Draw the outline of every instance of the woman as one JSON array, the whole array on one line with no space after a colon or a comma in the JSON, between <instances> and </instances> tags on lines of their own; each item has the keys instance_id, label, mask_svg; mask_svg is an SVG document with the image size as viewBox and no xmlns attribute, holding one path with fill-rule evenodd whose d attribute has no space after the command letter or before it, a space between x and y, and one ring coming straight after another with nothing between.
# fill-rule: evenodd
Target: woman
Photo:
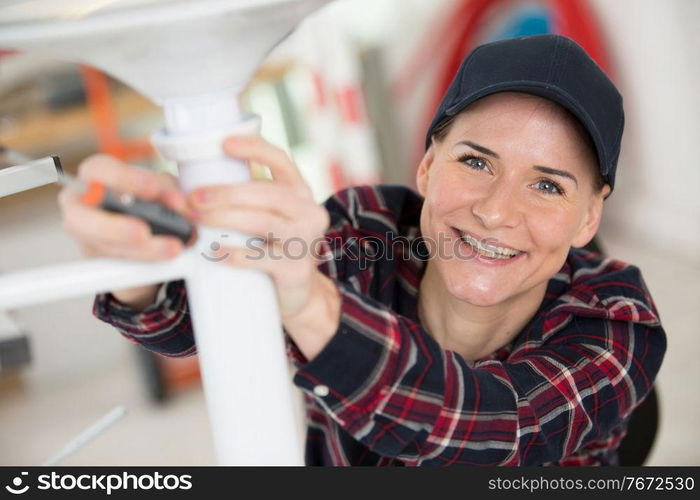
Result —
<instances>
[{"instance_id":1,"label":"woman","mask_svg":"<svg viewBox=\"0 0 700 500\"><path fill-rule=\"evenodd\" d=\"M463 63L438 110L426 138L426 151L416 174L418 193L402 186L360 186L339 191L319 208L293 162L281 151L258 137L230 137L224 146L229 155L268 165L275 180L201 188L184 198L171 178L134 169L101 155L81 164L80 177L98 179L165 203L203 224L229 228L267 238L267 253L253 248L222 247L223 264L260 269L272 275L278 296L288 351L297 369L293 382L306 393L308 430L306 460L310 465L586 465L617 464L616 452L632 410L647 396L666 350L665 332L638 268L582 249L597 232L605 199L612 191L623 123L622 99L612 83L578 45L561 36L543 35L490 43L475 49ZM167 356L186 356L196 353L182 280L165 284L97 295L93 312L135 343ZM114 255L147 259L171 258L182 249L174 239L150 236L146 226L126 217L89 210L65 191L60 194L67 228L87 255ZM283 245L292 239L315 251L302 256Z\"/></svg>"}]
</instances>

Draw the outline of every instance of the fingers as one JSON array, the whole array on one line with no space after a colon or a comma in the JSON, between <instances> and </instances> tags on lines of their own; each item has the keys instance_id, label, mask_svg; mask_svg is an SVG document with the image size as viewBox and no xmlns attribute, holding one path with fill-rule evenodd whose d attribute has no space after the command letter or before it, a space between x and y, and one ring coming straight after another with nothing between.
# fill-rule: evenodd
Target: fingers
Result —
<instances>
[{"instance_id":1,"label":"fingers","mask_svg":"<svg viewBox=\"0 0 700 500\"><path fill-rule=\"evenodd\" d=\"M204 186L196 189L189 193L188 199L197 211L203 212L228 207L253 208L270 210L290 219L303 215L308 204L307 200L301 198L290 192L287 187L266 181L249 181L244 183L237 184Z\"/></svg>"},{"instance_id":2,"label":"fingers","mask_svg":"<svg viewBox=\"0 0 700 500\"><path fill-rule=\"evenodd\" d=\"M147 224L136 218L119 214L115 214L87 206L80 202L76 194L68 188L64 188L59 194L59 201L63 214L63 228L79 245L84 256L91 257L99 256L148 260L166 259L176 256L183 248L182 243L175 238L166 236L153 236Z\"/></svg>"},{"instance_id":3,"label":"fingers","mask_svg":"<svg viewBox=\"0 0 700 500\"><path fill-rule=\"evenodd\" d=\"M230 209L226 210L216 210L203 215L199 222L206 225L237 230L243 233L261 237L269 241L278 241L282 242L293 238L312 239L316 234L312 227L291 221L267 211L243 209Z\"/></svg>"},{"instance_id":4,"label":"fingers","mask_svg":"<svg viewBox=\"0 0 700 500\"><path fill-rule=\"evenodd\" d=\"M201 212L215 210L225 207L233 207L269 210L291 220L309 216L310 207L320 207L314 202L299 196L289 190L286 186L266 181L250 181L244 183L229 185L208 186L196 189L189 193L188 199L195 209Z\"/></svg>"},{"instance_id":5,"label":"fingers","mask_svg":"<svg viewBox=\"0 0 700 500\"><path fill-rule=\"evenodd\" d=\"M262 237L268 239L273 235L277 238L285 239L295 235L295 232L289 230L289 222L281 217L270 212L241 209L237 210L216 210L203 215L199 222L205 225L225 228L237 230L243 233Z\"/></svg>"},{"instance_id":6,"label":"fingers","mask_svg":"<svg viewBox=\"0 0 700 500\"><path fill-rule=\"evenodd\" d=\"M145 222L134 218L112 213L83 204L69 188L64 188L59 195L59 199L63 212L63 226L68 233L81 240L99 242L109 244L137 244L146 238L150 230Z\"/></svg>"},{"instance_id":7,"label":"fingers","mask_svg":"<svg viewBox=\"0 0 700 500\"><path fill-rule=\"evenodd\" d=\"M192 208L188 203L185 193L181 191L177 179L172 174L166 173L158 173L157 175L164 184L164 188L157 200L159 201L167 207L179 213L189 217L192 212Z\"/></svg>"},{"instance_id":8,"label":"fingers","mask_svg":"<svg viewBox=\"0 0 700 500\"><path fill-rule=\"evenodd\" d=\"M84 244L79 246L82 256L85 257L89 258L93 257L97 257L101 255L100 251L94 245L88 244Z\"/></svg>"},{"instance_id":9,"label":"fingers","mask_svg":"<svg viewBox=\"0 0 700 500\"><path fill-rule=\"evenodd\" d=\"M201 224L232 229L268 239L274 238L284 241L294 238L310 240L325 233L330 221L330 216L325 208L312 202L299 199L280 186L275 186L263 181L258 185L250 183L233 186L224 186L211 189L212 201L202 202L193 202L198 210L195 220ZM195 200L198 193L194 193Z\"/></svg>"},{"instance_id":10,"label":"fingers","mask_svg":"<svg viewBox=\"0 0 700 500\"><path fill-rule=\"evenodd\" d=\"M234 157L258 163L268 167L272 173L273 180L292 188L299 195L308 199L312 199L312 193L306 182L297 167L285 151L271 144L260 136L230 136L224 142L223 146L226 153Z\"/></svg>"},{"instance_id":11,"label":"fingers","mask_svg":"<svg viewBox=\"0 0 700 500\"><path fill-rule=\"evenodd\" d=\"M160 235L154 236L146 222L135 217L113 213L84 204L73 189L66 187L61 190L58 199L62 212L64 229L78 244L83 255L87 257L102 257L124 258L140 260L160 260L172 258L180 253L184 248L182 242L172 236ZM78 170L78 178L84 181L97 181L117 191L127 192L144 199L156 201L191 218L191 209L184 194L180 192L176 178L170 174L152 172L142 168L129 165L107 155L94 155L89 157L80 164Z\"/></svg>"},{"instance_id":12,"label":"fingers","mask_svg":"<svg viewBox=\"0 0 700 500\"><path fill-rule=\"evenodd\" d=\"M129 259L136 260L157 261L170 259L178 255L184 248L182 242L174 237L157 235L149 238L140 245L132 246L100 244L93 244L91 248L94 256Z\"/></svg>"},{"instance_id":13,"label":"fingers","mask_svg":"<svg viewBox=\"0 0 700 500\"><path fill-rule=\"evenodd\" d=\"M130 166L110 156L102 154L96 154L85 159L78 165L78 177L83 180L97 180L119 190L128 192L151 199L157 197L163 190L163 183L159 182L155 174L136 167Z\"/></svg>"},{"instance_id":14,"label":"fingers","mask_svg":"<svg viewBox=\"0 0 700 500\"><path fill-rule=\"evenodd\" d=\"M82 161L78 168L78 178L85 181L98 181L117 190L131 193L139 197L150 200L158 200L170 208L182 213L187 213L188 208L185 196L180 192L176 178L170 174L152 172L142 168L126 164L110 156L102 154L97 154L89 157Z\"/></svg>"}]
</instances>

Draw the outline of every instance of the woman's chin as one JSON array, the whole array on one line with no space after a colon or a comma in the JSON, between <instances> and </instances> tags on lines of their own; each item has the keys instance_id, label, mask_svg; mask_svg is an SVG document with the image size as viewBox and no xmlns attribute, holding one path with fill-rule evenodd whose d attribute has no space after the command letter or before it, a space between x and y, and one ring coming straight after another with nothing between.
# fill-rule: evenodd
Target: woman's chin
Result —
<instances>
[{"instance_id":1,"label":"woman's chin","mask_svg":"<svg viewBox=\"0 0 700 500\"><path fill-rule=\"evenodd\" d=\"M503 283L496 284L494 283L477 283L472 279L465 277L462 279L454 279L454 277L447 280L446 285L447 290L455 299L477 306L486 307L496 305L507 299L508 295Z\"/></svg>"}]
</instances>

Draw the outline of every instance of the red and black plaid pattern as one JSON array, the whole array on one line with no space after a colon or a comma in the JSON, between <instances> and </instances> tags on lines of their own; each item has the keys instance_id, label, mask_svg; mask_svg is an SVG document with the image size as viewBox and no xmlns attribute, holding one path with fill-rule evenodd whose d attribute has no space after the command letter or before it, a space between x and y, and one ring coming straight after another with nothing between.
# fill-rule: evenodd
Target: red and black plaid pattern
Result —
<instances>
[{"instance_id":1,"label":"red and black plaid pattern","mask_svg":"<svg viewBox=\"0 0 700 500\"><path fill-rule=\"evenodd\" d=\"M423 198L406 187L394 185L356 186L338 192L324 203L332 218L317 267L338 284L342 299L341 321L335 336L310 363L285 333L288 354L297 369L293 382L305 392L308 428L305 462L310 465L604 465L617 463L616 449L624 436L630 414L649 393L666 351L666 338L654 303L637 266L572 247L564 265L549 281L546 295L537 313L512 342L485 358L469 363L453 351L443 350L421 325L417 316L417 294L427 255L418 227ZM97 295L93 314L112 325L128 339L164 356L188 356L196 353L183 280L167 283L165 299L139 314L118 303L110 293ZM393 245L391 258L376 249Z\"/></svg>"}]
</instances>

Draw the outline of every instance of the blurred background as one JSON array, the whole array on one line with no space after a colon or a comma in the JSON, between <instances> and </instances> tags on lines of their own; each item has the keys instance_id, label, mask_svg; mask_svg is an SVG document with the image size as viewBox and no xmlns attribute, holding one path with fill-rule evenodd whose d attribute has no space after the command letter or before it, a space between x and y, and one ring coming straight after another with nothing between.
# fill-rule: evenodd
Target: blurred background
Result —
<instances>
[{"instance_id":1,"label":"blurred background","mask_svg":"<svg viewBox=\"0 0 700 500\"><path fill-rule=\"evenodd\" d=\"M347 185L378 182L414 185L414 173L423 150L423 136L435 109L464 55L475 45L500 38L552 32L576 39L615 81L625 98L626 124L615 191L607 204L597 240L605 254L639 266L658 308L668 336L668 351L656 384L658 399L658 428L646 465L699 465L700 367L696 357L700 351L700 173L693 150L700 138L700 40L700 2L684 0L336 0L309 17L269 55L244 92L244 108L263 115L262 135L290 152L320 201ZM179 465L216 463L195 359L157 359L91 316L92 296L0 313L0 465L34 465L42 463L72 438L117 405L125 405L129 413L107 432L65 460L65 464ZM32 53L2 52L0 56L0 145L34 157L59 153L66 170L75 173L79 161L98 150L158 170L175 171L173 166L153 152L148 135L163 125L160 107L98 70ZM0 198L0 273L80 258L76 247L63 232L57 201L58 186L50 185Z\"/></svg>"}]
</instances>

